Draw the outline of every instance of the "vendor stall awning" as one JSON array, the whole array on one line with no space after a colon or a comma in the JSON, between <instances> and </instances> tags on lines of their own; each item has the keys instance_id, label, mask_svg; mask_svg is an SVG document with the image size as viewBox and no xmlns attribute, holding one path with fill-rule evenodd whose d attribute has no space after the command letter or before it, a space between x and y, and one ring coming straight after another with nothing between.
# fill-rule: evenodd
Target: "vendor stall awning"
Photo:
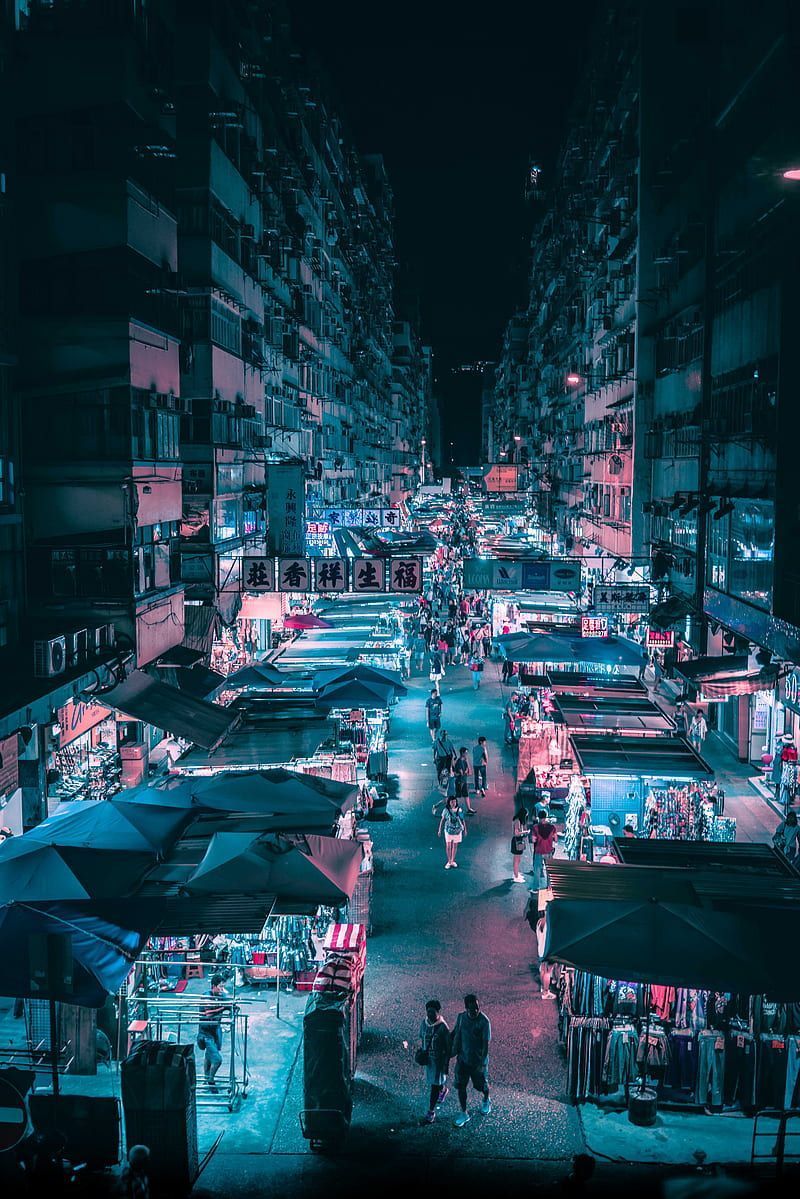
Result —
<instances>
[{"instance_id":1,"label":"vendor stall awning","mask_svg":"<svg viewBox=\"0 0 800 1199\"><path fill-rule=\"evenodd\" d=\"M571 743L579 768L585 776L647 777L661 779L677 779L710 777L714 772L685 739L680 737L646 738L581 735L572 735Z\"/></svg>"},{"instance_id":2,"label":"vendor stall awning","mask_svg":"<svg viewBox=\"0 0 800 1199\"><path fill-rule=\"evenodd\" d=\"M327 720L317 719L301 722L281 721L271 728L244 728L235 730L213 755L200 747L191 748L182 755L176 764L176 771L190 773L223 770L249 770L278 765L286 765L294 759L311 757L330 733L331 727Z\"/></svg>"},{"instance_id":3,"label":"vendor stall awning","mask_svg":"<svg viewBox=\"0 0 800 1199\"><path fill-rule=\"evenodd\" d=\"M651 734L668 734L674 731L675 725L665 712L647 698L634 696L610 697L591 697L555 693L556 706L564 722L571 731L589 733L604 731L645 735Z\"/></svg>"},{"instance_id":4,"label":"vendor stall awning","mask_svg":"<svg viewBox=\"0 0 800 1199\"><path fill-rule=\"evenodd\" d=\"M139 670L132 672L123 682L102 696L104 703L135 719L140 720L197 744L207 750L214 750L235 725L240 717L219 706L200 700L158 681Z\"/></svg>"},{"instance_id":5,"label":"vendor stall awning","mask_svg":"<svg viewBox=\"0 0 800 1199\"><path fill-rule=\"evenodd\" d=\"M548 906L546 957L607 978L753 994L789 1000L800 994L800 964L784 947L791 941L797 903L800 899L800 882L788 880L777 887L774 877L755 882L742 893L741 880L735 872L701 871L554 861L547 867L554 898Z\"/></svg>"},{"instance_id":6,"label":"vendor stall awning","mask_svg":"<svg viewBox=\"0 0 800 1199\"><path fill-rule=\"evenodd\" d=\"M708 699L724 699L730 696L750 694L761 691L773 690L779 679L779 667L771 666L758 670L748 668L748 658L743 655L724 655L718 657L706 656L676 664L676 672L699 689Z\"/></svg>"}]
</instances>

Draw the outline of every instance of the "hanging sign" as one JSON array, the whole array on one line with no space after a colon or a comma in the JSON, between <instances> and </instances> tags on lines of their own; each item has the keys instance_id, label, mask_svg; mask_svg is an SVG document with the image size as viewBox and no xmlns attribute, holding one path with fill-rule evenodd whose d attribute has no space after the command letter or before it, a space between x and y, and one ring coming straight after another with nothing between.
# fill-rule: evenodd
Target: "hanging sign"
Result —
<instances>
[{"instance_id":1,"label":"hanging sign","mask_svg":"<svg viewBox=\"0 0 800 1199\"><path fill-rule=\"evenodd\" d=\"M544 559L485 559L469 558L464 561L463 585L465 590L547 591L571 592L580 590L581 580L581 565L579 561Z\"/></svg>"},{"instance_id":2,"label":"hanging sign","mask_svg":"<svg viewBox=\"0 0 800 1199\"><path fill-rule=\"evenodd\" d=\"M795 669L786 675L783 684L784 693L783 700L785 706L794 712L800 714L800 670Z\"/></svg>"},{"instance_id":3,"label":"hanging sign","mask_svg":"<svg viewBox=\"0 0 800 1199\"><path fill-rule=\"evenodd\" d=\"M89 703L73 699L58 709L57 720L61 730L58 736L58 742L59 748L63 748L70 743L99 724L112 715L112 710L99 703Z\"/></svg>"},{"instance_id":4,"label":"hanging sign","mask_svg":"<svg viewBox=\"0 0 800 1199\"><path fill-rule=\"evenodd\" d=\"M281 557L278 561L278 589L282 592L311 592L311 560L300 557Z\"/></svg>"},{"instance_id":5,"label":"hanging sign","mask_svg":"<svg viewBox=\"0 0 800 1199\"><path fill-rule=\"evenodd\" d=\"M383 592L385 587L386 568L385 559L377 557L358 557L353 560L352 588L354 592L361 593Z\"/></svg>"},{"instance_id":6,"label":"hanging sign","mask_svg":"<svg viewBox=\"0 0 800 1199\"><path fill-rule=\"evenodd\" d=\"M243 570L241 580L242 590L257 592L275 592L275 566L274 559L270 557L245 557L243 561Z\"/></svg>"},{"instance_id":7,"label":"hanging sign","mask_svg":"<svg viewBox=\"0 0 800 1199\"><path fill-rule=\"evenodd\" d=\"M416 593L421 592L423 574L422 559L418 557L392 558L390 562L389 579L389 590L398 593Z\"/></svg>"},{"instance_id":8,"label":"hanging sign","mask_svg":"<svg viewBox=\"0 0 800 1199\"><path fill-rule=\"evenodd\" d=\"M321 594L335 592L343 592L347 590L348 580L348 563L346 558L336 557L314 559L314 591Z\"/></svg>"},{"instance_id":9,"label":"hanging sign","mask_svg":"<svg viewBox=\"0 0 800 1199\"><path fill-rule=\"evenodd\" d=\"M664 630L648 628L646 632L646 639L645 643L647 648L655 648L662 649L674 647L675 639L675 634L674 630Z\"/></svg>"},{"instance_id":10,"label":"hanging sign","mask_svg":"<svg viewBox=\"0 0 800 1199\"><path fill-rule=\"evenodd\" d=\"M606 637L608 634L608 618L605 616L587 616L585 615L581 617L581 636L589 638L596 637Z\"/></svg>"},{"instance_id":11,"label":"hanging sign","mask_svg":"<svg viewBox=\"0 0 800 1199\"><path fill-rule=\"evenodd\" d=\"M593 590L592 608L598 613L644 613L649 611L650 605L649 586L640 584L597 584Z\"/></svg>"},{"instance_id":12,"label":"hanging sign","mask_svg":"<svg viewBox=\"0 0 800 1199\"><path fill-rule=\"evenodd\" d=\"M335 547L335 541L330 522L322 520L306 520L305 525L305 545L307 550L314 549L331 549Z\"/></svg>"}]
</instances>

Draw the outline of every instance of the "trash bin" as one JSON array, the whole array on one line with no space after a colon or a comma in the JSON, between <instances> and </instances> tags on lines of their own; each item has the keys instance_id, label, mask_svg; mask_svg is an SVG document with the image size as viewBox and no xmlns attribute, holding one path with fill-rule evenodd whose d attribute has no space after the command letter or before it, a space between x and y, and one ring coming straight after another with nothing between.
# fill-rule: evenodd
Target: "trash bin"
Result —
<instances>
[{"instance_id":1,"label":"trash bin","mask_svg":"<svg viewBox=\"0 0 800 1199\"><path fill-rule=\"evenodd\" d=\"M150 1151L150 1174L156 1188L174 1194L184 1194L190 1192L198 1173L196 1082L194 1046L157 1041L140 1042L122 1064L122 1097L127 1145L144 1144Z\"/></svg>"}]
</instances>

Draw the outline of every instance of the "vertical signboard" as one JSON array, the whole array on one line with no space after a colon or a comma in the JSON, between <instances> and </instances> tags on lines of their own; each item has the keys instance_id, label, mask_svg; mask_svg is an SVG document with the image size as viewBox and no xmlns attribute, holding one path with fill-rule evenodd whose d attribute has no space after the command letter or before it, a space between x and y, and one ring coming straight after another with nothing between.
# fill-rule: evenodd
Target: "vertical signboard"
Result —
<instances>
[{"instance_id":1,"label":"vertical signboard","mask_svg":"<svg viewBox=\"0 0 800 1199\"><path fill-rule=\"evenodd\" d=\"M304 554L305 516L305 494L304 469L302 463L291 463L269 464L266 469L267 505L269 522L268 537L271 552L279 555Z\"/></svg>"}]
</instances>

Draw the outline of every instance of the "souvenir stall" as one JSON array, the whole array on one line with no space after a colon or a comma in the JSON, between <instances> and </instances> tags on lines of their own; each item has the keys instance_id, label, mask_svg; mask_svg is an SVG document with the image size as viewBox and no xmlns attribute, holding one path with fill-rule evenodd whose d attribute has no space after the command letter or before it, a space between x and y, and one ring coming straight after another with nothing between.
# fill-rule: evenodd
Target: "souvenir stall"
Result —
<instances>
[{"instance_id":1,"label":"souvenir stall","mask_svg":"<svg viewBox=\"0 0 800 1199\"><path fill-rule=\"evenodd\" d=\"M761 845L691 845L661 841L652 862L625 867L557 861L549 868L553 898L548 906L541 958L555 967L550 983L559 1004L559 1035L566 1054L568 1098L573 1103L591 1101L619 1107L644 1095L654 1122L656 1105L700 1109L709 1113L791 1108L800 1101L800 1008L793 998L800 993L800 971L793 956L780 951L780 937L788 932L800 894L800 878L773 850ZM650 843L644 843L638 861L647 862Z\"/></svg>"},{"instance_id":2,"label":"souvenir stall","mask_svg":"<svg viewBox=\"0 0 800 1199\"><path fill-rule=\"evenodd\" d=\"M388 773L388 743L389 721L388 711L377 709L356 708L352 709L331 709L330 714L335 726L337 747L352 749L357 765L363 768L370 779L385 780Z\"/></svg>"},{"instance_id":3,"label":"souvenir stall","mask_svg":"<svg viewBox=\"0 0 800 1199\"><path fill-rule=\"evenodd\" d=\"M685 738L590 735L576 734L570 738L575 766L589 782L592 825L605 834L621 832L627 824L644 836L731 841L735 840L735 820L714 815L714 783L712 770Z\"/></svg>"},{"instance_id":4,"label":"souvenir stall","mask_svg":"<svg viewBox=\"0 0 800 1199\"><path fill-rule=\"evenodd\" d=\"M574 637L581 637L581 614L576 602L563 592L544 592L538 593L522 592L493 598L490 610L492 633L493 637L500 636L507 625L510 632L525 632L533 634L558 632Z\"/></svg>"}]
</instances>

